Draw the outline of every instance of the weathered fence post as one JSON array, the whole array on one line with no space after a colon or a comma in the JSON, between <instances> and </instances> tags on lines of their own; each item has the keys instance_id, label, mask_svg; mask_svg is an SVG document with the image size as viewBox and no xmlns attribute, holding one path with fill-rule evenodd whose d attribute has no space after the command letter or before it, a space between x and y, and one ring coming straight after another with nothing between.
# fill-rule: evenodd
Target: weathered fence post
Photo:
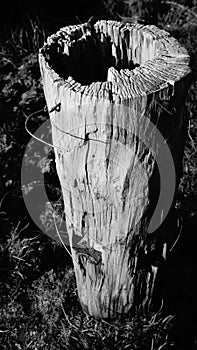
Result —
<instances>
[{"instance_id":1,"label":"weathered fence post","mask_svg":"<svg viewBox=\"0 0 197 350\"><path fill-rule=\"evenodd\" d=\"M157 260L165 254L167 239L164 232L161 236L159 227L162 222L164 229L169 216L164 220L173 201L175 189L175 181L180 178L184 139L184 102L188 87L187 80L190 72L188 52L173 38L166 32L154 26L144 26L136 24L123 24L118 22L101 20L93 26L82 24L63 28L48 38L47 42L40 51L39 58L44 90L51 121L53 142L55 151L57 172L60 180L64 201L66 222L73 259L79 297L84 310L95 317L108 318L128 312L132 307L149 311L158 267Z\"/></svg>"}]
</instances>

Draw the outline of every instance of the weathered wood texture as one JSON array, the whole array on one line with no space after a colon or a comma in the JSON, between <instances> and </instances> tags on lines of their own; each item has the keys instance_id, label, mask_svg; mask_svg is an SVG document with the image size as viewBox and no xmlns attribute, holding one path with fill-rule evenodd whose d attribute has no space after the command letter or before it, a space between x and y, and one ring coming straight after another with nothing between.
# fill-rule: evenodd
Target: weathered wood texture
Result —
<instances>
[{"instance_id":1,"label":"weathered wood texture","mask_svg":"<svg viewBox=\"0 0 197 350\"><path fill-rule=\"evenodd\" d=\"M153 124L159 129L171 151L176 169L177 181L180 175L184 140L184 103L188 85L186 80L190 73L188 52L173 38L166 32L153 26L135 25L103 20L97 22L92 28L87 24L65 27L49 38L39 54L39 59L47 105L49 110L61 102L60 110L50 113L53 141L55 151L57 172L61 183L65 208L66 223L71 247L79 297L84 310L96 317L109 318L126 313L131 309L149 312L151 306L155 280L158 268L158 259L162 260L168 239L159 229L152 233L148 233L147 228L159 196L159 177L156 165L156 150L160 147L155 138L155 127L150 133L150 128ZM151 140L153 151L146 144L146 136ZM166 178L170 181L170 175L166 168Z\"/></svg>"}]
</instances>

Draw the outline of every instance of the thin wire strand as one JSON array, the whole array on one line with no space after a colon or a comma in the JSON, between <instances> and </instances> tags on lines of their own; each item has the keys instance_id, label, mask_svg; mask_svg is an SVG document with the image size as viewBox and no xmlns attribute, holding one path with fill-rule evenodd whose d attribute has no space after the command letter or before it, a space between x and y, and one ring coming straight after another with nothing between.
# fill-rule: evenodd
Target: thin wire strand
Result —
<instances>
[{"instance_id":1,"label":"thin wire strand","mask_svg":"<svg viewBox=\"0 0 197 350\"><path fill-rule=\"evenodd\" d=\"M71 257L73 260L73 257L71 253L68 249L64 243L57 227L54 213L51 215L53 215L54 223L57 234L62 244L67 252Z\"/></svg>"},{"instance_id":2,"label":"thin wire strand","mask_svg":"<svg viewBox=\"0 0 197 350\"><path fill-rule=\"evenodd\" d=\"M63 130L62 130L58 127L51 121L51 123L56 129L64 134L66 134L70 136L84 141L84 142L87 141L93 141L102 143L107 144L109 143L101 140L94 139L87 137L89 138L85 139L81 137L70 133L71 132L67 132ZM93 131L92 133L94 133Z\"/></svg>"},{"instance_id":3,"label":"thin wire strand","mask_svg":"<svg viewBox=\"0 0 197 350\"><path fill-rule=\"evenodd\" d=\"M57 146L41 139L33 134L29 129L27 125L30 119L31 118L36 115L42 112L46 112L47 109L46 106L44 108L32 113L28 116L26 116L25 124L25 128L29 135L38 141L52 148L61 150L65 150L68 152L65 148ZM85 142L90 141L99 142L104 144L108 144L110 142L106 142L98 139L93 139L88 137L87 139L73 134L69 132L62 130L55 124L53 123L51 119L50 118L51 125L64 134L68 135L74 138L79 139ZM56 109L59 113L60 109L60 103L56 104L48 113L51 113L55 111ZM164 111L171 115L173 115L174 114L169 111L161 104L157 101L155 101Z\"/></svg>"},{"instance_id":4,"label":"thin wire strand","mask_svg":"<svg viewBox=\"0 0 197 350\"><path fill-rule=\"evenodd\" d=\"M30 115L26 117L25 124L25 128L29 135L38 141L52 148L56 148L55 147L62 150L62 148L55 146L54 145L47 142L36 136L31 132L27 126L29 119L38 114L42 112L46 112L45 111L44 107L43 109L41 109L35 112L30 114Z\"/></svg>"},{"instance_id":5,"label":"thin wire strand","mask_svg":"<svg viewBox=\"0 0 197 350\"><path fill-rule=\"evenodd\" d=\"M27 126L30 119L31 118L36 115L42 112L45 112L45 108L44 108L32 113L28 116L26 116L25 124L25 128L29 135L38 141L52 148L58 149L60 150L64 150L68 151L65 148L54 145L48 142L43 140L40 138L36 136L29 130L28 126ZM59 128L50 120L51 124L58 130L64 134L66 134L74 138L79 139L85 142L90 141L100 142L101 143L107 144L109 143L101 140L99 140L93 139L88 137L87 139L81 137L70 133L71 132L64 131ZM50 110L49 113L55 110L55 107ZM58 104L57 104L56 107L60 105Z\"/></svg>"}]
</instances>

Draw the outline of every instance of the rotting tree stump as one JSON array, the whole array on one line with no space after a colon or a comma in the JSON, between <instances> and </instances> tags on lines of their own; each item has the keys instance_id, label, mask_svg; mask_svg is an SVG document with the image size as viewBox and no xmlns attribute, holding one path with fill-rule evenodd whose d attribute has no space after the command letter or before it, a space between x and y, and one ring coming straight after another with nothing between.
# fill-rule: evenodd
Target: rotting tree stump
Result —
<instances>
[{"instance_id":1,"label":"rotting tree stump","mask_svg":"<svg viewBox=\"0 0 197 350\"><path fill-rule=\"evenodd\" d=\"M91 27L89 23L64 27L55 34L49 37L39 54L39 59L45 95L50 116L57 171L61 184L64 201L66 222L73 259L79 298L84 310L95 317L110 318L127 313L130 310L138 310L149 313L151 309L155 280L158 269L158 261L164 259L169 246L167 230L170 215L166 207L165 196L161 199L161 181L165 183L166 196L170 197L173 206L174 194L171 184L174 180L172 163L168 162L171 154L176 172L176 186L181 174L185 127L184 120L184 106L190 72L188 52L166 32L150 25L124 24L118 22L101 20ZM153 215L156 220L151 230L150 225ZM161 149L160 159L158 164L158 155ZM166 149L170 151L166 159ZM169 188L173 193L167 193Z\"/></svg>"}]
</instances>

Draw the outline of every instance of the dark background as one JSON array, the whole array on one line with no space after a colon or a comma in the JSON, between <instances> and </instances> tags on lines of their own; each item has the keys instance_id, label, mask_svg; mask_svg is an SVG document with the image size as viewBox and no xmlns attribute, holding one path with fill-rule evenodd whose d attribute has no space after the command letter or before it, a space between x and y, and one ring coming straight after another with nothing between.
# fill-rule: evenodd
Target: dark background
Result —
<instances>
[{"instance_id":1,"label":"dark background","mask_svg":"<svg viewBox=\"0 0 197 350\"><path fill-rule=\"evenodd\" d=\"M79 23L76 17L77 15L82 22L88 20L90 16L101 17L105 17L105 9L104 2L100 0L88 0L54 1L42 1L36 0L32 1L18 0L6 0L4 3L0 13L0 29L11 28L16 26L22 23L28 15L30 18L38 16L41 21L49 28L53 29L54 27L68 24L72 24Z\"/></svg>"}]
</instances>

